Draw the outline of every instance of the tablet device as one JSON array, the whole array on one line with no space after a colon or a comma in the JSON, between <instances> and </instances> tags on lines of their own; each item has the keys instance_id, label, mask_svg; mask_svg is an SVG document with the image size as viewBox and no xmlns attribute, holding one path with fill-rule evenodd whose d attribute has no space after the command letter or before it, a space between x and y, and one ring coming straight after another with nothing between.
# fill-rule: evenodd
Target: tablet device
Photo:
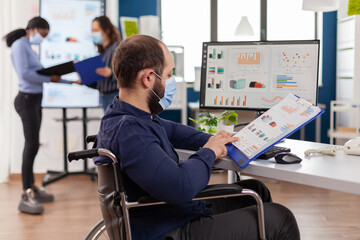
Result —
<instances>
[{"instance_id":1,"label":"tablet device","mask_svg":"<svg viewBox=\"0 0 360 240\"><path fill-rule=\"evenodd\" d=\"M48 68L44 68L39 70L37 70L37 73L44 75L50 76L51 75L63 75L74 72L76 71L74 67L73 61L69 61L58 65L52 66Z\"/></svg>"}]
</instances>

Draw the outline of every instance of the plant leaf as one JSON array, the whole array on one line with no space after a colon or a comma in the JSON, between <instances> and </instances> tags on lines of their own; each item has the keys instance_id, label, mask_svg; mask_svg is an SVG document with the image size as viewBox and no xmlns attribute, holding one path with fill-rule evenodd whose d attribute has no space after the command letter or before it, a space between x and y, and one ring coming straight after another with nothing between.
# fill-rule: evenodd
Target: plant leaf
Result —
<instances>
[{"instance_id":1,"label":"plant leaf","mask_svg":"<svg viewBox=\"0 0 360 240\"><path fill-rule=\"evenodd\" d=\"M208 129L208 133L211 134L215 134L217 132L215 128L211 127Z\"/></svg>"},{"instance_id":2,"label":"plant leaf","mask_svg":"<svg viewBox=\"0 0 360 240\"><path fill-rule=\"evenodd\" d=\"M197 130L201 131L202 132L206 132L205 128L198 127Z\"/></svg>"},{"instance_id":3,"label":"plant leaf","mask_svg":"<svg viewBox=\"0 0 360 240\"><path fill-rule=\"evenodd\" d=\"M192 119L194 118L189 117L189 121L190 120L195 123L199 123L200 122L196 119Z\"/></svg>"}]
</instances>

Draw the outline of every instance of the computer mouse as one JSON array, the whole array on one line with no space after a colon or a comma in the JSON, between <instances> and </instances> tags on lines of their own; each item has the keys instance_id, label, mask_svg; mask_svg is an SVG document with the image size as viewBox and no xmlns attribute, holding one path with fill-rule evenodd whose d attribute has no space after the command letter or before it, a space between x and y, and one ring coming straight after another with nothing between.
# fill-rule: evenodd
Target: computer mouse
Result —
<instances>
[{"instance_id":1,"label":"computer mouse","mask_svg":"<svg viewBox=\"0 0 360 240\"><path fill-rule=\"evenodd\" d=\"M301 158L294 154L289 152L283 152L278 154L274 157L276 162L280 164L292 164L299 163L303 160Z\"/></svg>"}]
</instances>

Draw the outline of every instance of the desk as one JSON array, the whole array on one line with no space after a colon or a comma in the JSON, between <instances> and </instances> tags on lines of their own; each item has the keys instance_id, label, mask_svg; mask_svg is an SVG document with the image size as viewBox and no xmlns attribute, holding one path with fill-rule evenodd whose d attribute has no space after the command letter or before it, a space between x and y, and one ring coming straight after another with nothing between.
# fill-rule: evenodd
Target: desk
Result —
<instances>
[{"instance_id":1,"label":"desk","mask_svg":"<svg viewBox=\"0 0 360 240\"><path fill-rule=\"evenodd\" d=\"M318 148L330 145L325 144L296 140L286 139L284 142L277 145L291 148L291 152L301 157L304 160L299 164L293 164L287 165L277 164L274 159L264 160L254 160L249 165L242 169L230 159L226 157L215 161L214 167L230 170L252 175L276 179L301 184L356 194L360 194L360 156L351 155L347 155L342 152L338 152L336 156L318 155L314 155L310 157L304 157L304 151L311 148ZM186 159L194 152L185 150L179 150L178 152L180 159Z\"/></svg>"}]
</instances>

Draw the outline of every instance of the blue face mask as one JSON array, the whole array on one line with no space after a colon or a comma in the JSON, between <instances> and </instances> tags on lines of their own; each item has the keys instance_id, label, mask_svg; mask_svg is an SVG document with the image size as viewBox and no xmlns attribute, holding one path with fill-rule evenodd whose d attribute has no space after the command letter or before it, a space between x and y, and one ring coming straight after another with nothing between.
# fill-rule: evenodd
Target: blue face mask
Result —
<instances>
[{"instance_id":1,"label":"blue face mask","mask_svg":"<svg viewBox=\"0 0 360 240\"><path fill-rule=\"evenodd\" d=\"M36 32L34 35L30 35L29 40L30 43L34 45L40 45L44 38L45 37L42 37L40 33L36 31Z\"/></svg>"},{"instance_id":2,"label":"blue face mask","mask_svg":"<svg viewBox=\"0 0 360 240\"><path fill-rule=\"evenodd\" d=\"M99 32L93 32L91 35L93 39L93 42L98 45L100 45L104 42L104 38L101 34L101 32L97 31Z\"/></svg>"},{"instance_id":3,"label":"blue face mask","mask_svg":"<svg viewBox=\"0 0 360 240\"><path fill-rule=\"evenodd\" d=\"M166 85L165 86L164 98L160 98L149 86L149 88L155 96L159 99L159 103L163 109L164 110L170 106L173 100L174 95L176 91L176 81L174 76L171 77L165 81L165 80L161 78L158 74L154 72L155 75L162 80L164 80Z\"/></svg>"}]
</instances>

